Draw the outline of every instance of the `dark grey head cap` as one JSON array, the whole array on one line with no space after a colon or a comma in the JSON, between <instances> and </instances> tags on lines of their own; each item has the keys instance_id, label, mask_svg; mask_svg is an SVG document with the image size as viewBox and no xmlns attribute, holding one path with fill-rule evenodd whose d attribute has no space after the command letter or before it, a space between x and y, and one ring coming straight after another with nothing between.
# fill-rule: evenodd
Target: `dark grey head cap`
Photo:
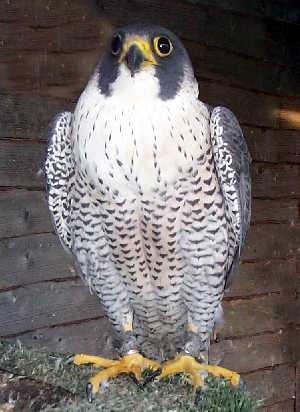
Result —
<instances>
[{"instance_id":1,"label":"dark grey head cap","mask_svg":"<svg viewBox=\"0 0 300 412\"><path fill-rule=\"evenodd\" d=\"M119 35L122 43L132 36L142 37L148 39L150 45L153 53L158 64L154 66L155 68L155 75L159 81L160 87L160 97L164 100L172 99L180 90L184 78L194 78L193 68L187 52L185 48L177 36L172 32L166 28L154 25L142 24L136 24L119 28L114 33L112 39ZM110 85L117 79L120 65L118 54L113 54L110 46L103 56L97 67L99 75L99 87L102 93L109 96L111 93L111 89ZM172 52L166 56L159 56L154 49L154 39L160 36L167 37L170 41L172 45Z\"/></svg>"}]
</instances>

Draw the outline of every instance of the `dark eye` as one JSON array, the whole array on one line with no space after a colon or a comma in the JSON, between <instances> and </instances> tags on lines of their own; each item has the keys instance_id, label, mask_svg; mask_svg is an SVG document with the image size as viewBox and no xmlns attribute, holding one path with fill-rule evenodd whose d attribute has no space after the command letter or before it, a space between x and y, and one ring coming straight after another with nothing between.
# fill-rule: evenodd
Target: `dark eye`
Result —
<instances>
[{"instance_id":1,"label":"dark eye","mask_svg":"<svg viewBox=\"0 0 300 412\"><path fill-rule=\"evenodd\" d=\"M120 51L121 45L121 38L119 34L115 34L112 40L111 45L111 50L112 54L116 54Z\"/></svg>"},{"instance_id":2,"label":"dark eye","mask_svg":"<svg viewBox=\"0 0 300 412\"><path fill-rule=\"evenodd\" d=\"M173 48L170 39L164 36L159 36L161 37L156 37L154 40L154 47L157 54L162 57L168 56L171 53Z\"/></svg>"}]
</instances>

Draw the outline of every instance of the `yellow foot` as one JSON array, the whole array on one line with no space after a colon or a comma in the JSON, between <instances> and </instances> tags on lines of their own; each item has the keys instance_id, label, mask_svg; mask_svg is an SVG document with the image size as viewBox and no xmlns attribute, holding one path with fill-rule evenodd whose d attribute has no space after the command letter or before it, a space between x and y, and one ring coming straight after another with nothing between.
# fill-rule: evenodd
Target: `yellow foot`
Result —
<instances>
[{"instance_id":1,"label":"yellow foot","mask_svg":"<svg viewBox=\"0 0 300 412\"><path fill-rule=\"evenodd\" d=\"M144 384L145 385L152 380L156 378L161 379L169 375L181 373L186 372L189 376L192 384L196 393L195 403L198 403L201 393L201 389L204 384L204 381L201 372L206 371L216 376L221 376L230 379L232 385L236 386L240 385L244 383L242 379L239 374L233 371L217 366L211 365L197 361L194 357L187 355L183 353L179 353L175 358L164 363L161 368L157 370L150 376L146 380Z\"/></svg>"},{"instance_id":2,"label":"yellow foot","mask_svg":"<svg viewBox=\"0 0 300 412\"><path fill-rule=\"evenodd\" d=\"M106 382L110 377L115 377L123 373L128 373L129 375L139 387L143 387L139 383L143 370L148 369L156 370L162 366L156 362L143 357L140 353L133 353L135 354L125 355L121 360L113 360L100 357L81 354L76 354L73 361L74 364L78 365L90 363L97 367L102 367L106 368L102 370L90 379L87 388L87 397L89 402L91 402L92 394L96 394L99 389L101 382Z\"/></svg>"}]
</instances>

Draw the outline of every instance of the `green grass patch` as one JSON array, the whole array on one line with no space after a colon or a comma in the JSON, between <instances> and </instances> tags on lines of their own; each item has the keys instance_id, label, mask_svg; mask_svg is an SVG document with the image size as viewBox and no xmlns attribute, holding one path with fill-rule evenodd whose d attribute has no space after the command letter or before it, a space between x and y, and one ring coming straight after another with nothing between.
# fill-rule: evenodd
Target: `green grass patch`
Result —
<instances>
[{"instance_id":1,"label":"green grass patch","mask_svg":"<svg viewBox=\"0 0 300 412\"><path fill-rule=\"evenodd\" d=\"M195 394L185 375L177 375L150 383L144 390L140 390L127 375L123 375L111 380L105 387L101 387L99 392L94 398L92 404L87 403L85 399L85 388L89 378L99 370L90 365L75 366L72 362L68 362L69 356L56 353L50 353L44 349L29 348L19 343L14 344L0 341L0 364L1 368L14 374L23 375L50 383L67 389L78 396L72 403L58 408L46 407L45 412L93 412L97 411L110 412L120 411L125 412L144 412L148 411L161 412L261 412L255 400L240 387L233 387L228 380L207 375L199 404L194 406ZM143 378L147 376L146 371Z\"/></svg>"}]
</instances>

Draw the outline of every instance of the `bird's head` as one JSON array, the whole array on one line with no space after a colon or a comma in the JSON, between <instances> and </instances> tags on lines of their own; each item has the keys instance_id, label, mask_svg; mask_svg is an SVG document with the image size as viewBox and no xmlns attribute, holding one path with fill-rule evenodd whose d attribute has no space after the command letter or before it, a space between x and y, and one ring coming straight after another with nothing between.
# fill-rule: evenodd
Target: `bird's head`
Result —
<instances>
[{"instance_id":1,"label":"bird's head","mask_svg":"<svg viewBox=\"0 0 300 412\"><path fill-rule=\"evenodd\" d=\"M117 29L114 33L109 47L102 58L96 70L98 71L98 82L101 93L109 97L113 93L115 83L123 76L123 80L133 83L139 78L148 83L151 88L151 77L158 85L158 95L163 100L172 99L187 82L195 84L193 69L189 58L185 48L177 36L170 31L162 27L158 26L142 24L137 25L127 26Z\"/></svg>"}]
</instances>

